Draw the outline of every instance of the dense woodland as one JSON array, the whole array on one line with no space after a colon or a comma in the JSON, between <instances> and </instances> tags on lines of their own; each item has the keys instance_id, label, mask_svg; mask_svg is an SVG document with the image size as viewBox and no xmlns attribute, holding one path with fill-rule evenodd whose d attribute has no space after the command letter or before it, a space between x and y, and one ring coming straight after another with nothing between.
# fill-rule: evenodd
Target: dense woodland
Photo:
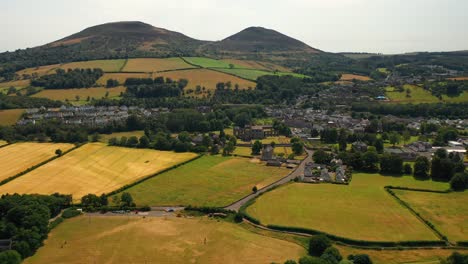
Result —
<instances>
[{"instance_id":1,"label":"dense woodland","mask_svg":"<svg viewBox=\"0 0 468 264\"><path fill-rule=\"evenodd\" d=\"M86 88L94 86L97 80L103 75L103 71L100 69L70 69L66 71L62 69L57 69L55 74L45 75L31 81L31 85L38 87L43 87L47 89L63 89L82 88Z\"/></svg>"}]
</instances>

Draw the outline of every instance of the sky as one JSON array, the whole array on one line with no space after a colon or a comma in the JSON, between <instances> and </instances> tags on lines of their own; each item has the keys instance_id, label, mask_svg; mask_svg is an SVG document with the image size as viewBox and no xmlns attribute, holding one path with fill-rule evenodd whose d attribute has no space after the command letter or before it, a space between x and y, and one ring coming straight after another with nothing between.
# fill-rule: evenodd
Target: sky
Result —
<instances>
[{"instance_id":1,"label":"sky","mask_svg":"<svg viewBox=\"0 0 468 264\"><path fill-rule=\"evenodd\" d=\"M367 52L391 54L419 51L443 51L468 50L468 0L288 0L284 1L266 0L119 0L0 0L0 52L39 46L62 38L94 25L119 21L141 21L155 26L177 31L194 38L205 40L220 40L251 26L260 26L276 30L282 33L300 40L313 47L330 52Z\"/></svg>"}]
</instances>

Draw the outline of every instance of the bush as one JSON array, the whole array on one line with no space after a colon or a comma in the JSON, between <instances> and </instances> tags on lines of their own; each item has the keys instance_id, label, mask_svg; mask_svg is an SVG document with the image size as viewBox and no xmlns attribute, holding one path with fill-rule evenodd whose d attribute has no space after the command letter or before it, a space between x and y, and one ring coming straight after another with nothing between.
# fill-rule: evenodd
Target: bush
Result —
<instances>
[{"instance_id":1,"label":"bush","mask_svg":"<svg viewBox=\"0 0 468 264\"><path fill-rule=\"evenodd\" d=\"M299 259L299 264L328 264L327 262L319 258L315 257L307 256L305 256Z\"/></svg>"},{"instance_id":2,"label":"bush","mask_svg":"<svg viewBox=\"0 0 468 264\"><path fill-rule=\"evenodd\" d=\"M450 184L451 188L456 191L463 191L468 188L468 173L458 173L451 179Z\"/></svg>"},{"instance_id":3,"label":"bush","mask_svg":"<svg viewBox=\"0 0 468 264\"><path fill-rule=\"evenodd\" d=\"M17 264L21 263L22 260L20 255L17 251L13 250L9 250L1 252L0 253L0 263L5 264Z\"/></svg>"},{"instance_id":4,"label":"bush","mask_svg":"<svg viewBox=\"0 0 468 264\"><path fill-rule=\"evenodd\" d=\"M309 244L309 253L310 255L319 257L320 256L324 253L327 248L331 246L331 243L328 237L324 235L318 235L310 239Z\"/></svg>"},{"instance_id":5,"label":"bush","mask_svg":"<svg viewBox=\"0 0 468 264\"><path fill-rule=\"evenodd\" d=\"M321 256L320 258L324 260L328 263L333 264L338 264L342 259L342 257L338 249L334 247L328 247Z\"/></svg>"},{"instance_id":6,"label":"bush","mask_svg":"<svg viewBox=\"0 0 468 264\"><path fill-rule=\"evenodd\" d=\"M241 213L237 213L234 218L234 221L237 223L241 223L243 220L243 215Z\"/></svg>"},{"instance_id":7,"label":"bush","mask_svg":"<svg viewBox=\"0 0 468 264\"><path fill-rule=\"evenodd\" d=\"M409 175L411 175L413 171L413 170L410 164L406 163L405 165L404 163L404 167L403 171L404 169L404 174Z\"/></svg>"},{"instance_id":8,"label":"bush","mask_svg":"<svg viewBox=\"0 0 468 264\"><path fill-rule=\"evenodd\" d=\"M67 210L66 208L62 214L62 217L66 219L70 218L75 217L81 214L81 212L77 210L75 209L77 208L68 208Z\"/></svg>"},{"instance_id":9,"label":"bush","mask_svg":"<svg viewBox=\"0 0 468 264\"><path fill-rule=\"evenodd\" d=\"M369 256L365 254L359 254L355 255L350 255L348 258L348 259L353 261L354 264L371 264L373 263Z\"/></svg>"},{"instance_id":10,"label":"bush","mask_svg":"<svg viewBox=\"0 0 468 264\"><path fill-rule=\"evenodd\" d=\"M54 228L64 221L64 218L60 217L57 218L53 221L49 223L49 228L48 226L49 230L55 229Z\"/></svg>"}]
</instances>

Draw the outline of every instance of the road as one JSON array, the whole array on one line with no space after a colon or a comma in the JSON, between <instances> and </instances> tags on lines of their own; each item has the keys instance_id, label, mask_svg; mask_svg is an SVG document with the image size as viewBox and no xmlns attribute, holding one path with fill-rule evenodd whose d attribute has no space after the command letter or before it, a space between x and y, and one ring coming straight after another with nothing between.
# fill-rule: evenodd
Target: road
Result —
<instances>
[{"instance_id":1,"label":"road","mask_svg":"<svg viewBox=\"0 0 468 264\"><path fill-rule=\"evenodd\" d=\"M242 206L248 202L249 201L256 198L257 197L261 194L276 187L287 183L299 176L303 174L304 170L305 164L309 162L312 162L312 157L313 151L305 149L307 153L307 157L300 163L300 165L295 168L290 174L283 178L259 190L255 193L253 193L224 208L227 210L232 210L238 212Z\"/></svg>"}]
</instances>

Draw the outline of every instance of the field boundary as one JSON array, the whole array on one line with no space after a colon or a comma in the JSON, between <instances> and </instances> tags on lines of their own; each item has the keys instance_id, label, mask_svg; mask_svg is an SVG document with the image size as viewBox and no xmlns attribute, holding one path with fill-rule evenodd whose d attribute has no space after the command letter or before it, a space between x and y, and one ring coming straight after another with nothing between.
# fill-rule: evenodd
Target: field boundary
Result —
<instances>
[{"instance_id":1,"label":"field boundary","mask_svg":"<svg viewBox=\"0 0 468 264\"><path fill-rule=\"evenodd\" d=\"M0 186L1 186L11 181L15 180L15 179L24 175L48 163L65 155L73 151L86 144L80 144L64 152L60 156L56 155L51 158L50 158L31 167L15 175L0 181Z\"/></svg>"},{"instance_id":2,"label":"field boundary","mask_svg":"<svg viewBox=\"0 0 468 264\"><path fill-rule=\"evenodd\" d=\"M7 144L0 146L0 149L10 145L12 144L7 142Z\"/></svg>"},{"instance_id":3,"label":"field boundary","mask_svg":"<svg viewBox=\"0 0 468 264\"><path fill-rule=\"evenodd\" d=\"M128 58L126 58L124 62L121 67L120 66L119 72L122 72L125 67L126 66L128 62Z\"/></svg>"},{"instance_id":4,"label":"field boundary","mask_svg":"<svg viewBox=\"0 0 468 264\"><path fill-rule=\"evenodd\" d=\"M171 166L156 173L149 175L129 184L123 186L117 189L106 194L104 195L107 197L117 194L126 190L134 186L152 178L157 176L161 174L172 170L203 157L205 155L197 155L197 156L181 163Z\"/></svg>"}]
</instances>

